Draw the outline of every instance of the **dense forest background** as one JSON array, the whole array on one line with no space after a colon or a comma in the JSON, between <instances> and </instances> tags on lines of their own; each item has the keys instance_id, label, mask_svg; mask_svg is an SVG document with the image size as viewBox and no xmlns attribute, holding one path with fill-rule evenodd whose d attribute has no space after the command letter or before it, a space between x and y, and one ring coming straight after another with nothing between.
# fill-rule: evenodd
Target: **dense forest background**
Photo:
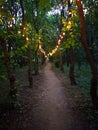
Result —
<instances>
[{"instance_id":1,"label":"dense forest background","mask_svg":"<svg viewBox=\"0 0 98 130\"><path fill-rule=\"evenodd\" d=\"M77 84L81 87L85 88L86 91L90 94L94 108L98 107L97 87L98 77L98 17L98 1L96 0L51 0L0 0L0 104L5 104L3 103L8 102L15 106L17 101L17 92L20 85L16 76L16 72L21 68L27 67L28 76L27 81L28 79L28 86L33 88L33 76L39 74L40 67L44 64L45 60L50 60L55 66L60 68L62 72L66 73L69 77L72 85L76 85Z\"/></svg>"}]
</instances>

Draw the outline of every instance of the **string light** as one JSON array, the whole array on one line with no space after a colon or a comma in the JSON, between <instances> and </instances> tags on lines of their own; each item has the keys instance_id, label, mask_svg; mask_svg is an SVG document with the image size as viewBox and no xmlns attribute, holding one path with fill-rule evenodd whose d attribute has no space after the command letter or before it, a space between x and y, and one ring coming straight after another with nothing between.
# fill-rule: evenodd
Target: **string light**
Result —
<instances>
[{"instance_id":1,"label":"string light","mask_svg":"<svg viewBox=\"0 0 98 130\"><path fill-rule=\"evenodd\" d=\"M61 40L59 38L58 43L59 46L61 44Z\"/></svg>"},{"instance_id":2,"label":"string light","mask_svg":"<svg viewBox=\"0 0 98 130\"><path fill-rule=\"evenodd\" d=\"M39 45L39 49L41 49L41 45Z\"/></svg>"},{"instance_id":3,"label":"string light","mask_svg":"<svg viewBox=\"0 0 98 130\"><path fill-rule=\"evenodd\" d=\"M64 37L65 33L64 31L62 35L63 35Z\"/></svg>"},{"instance_id":4,"label":"string light","mask_svg":"<svg viewBox=\"0 0 98 130\"><path fill-rule=\"evenodd\" d=\"M71 15L71 12L69 12L69 15Z\"/></svg>"},{"instance_id":5,"label":"string light","mask_svg":"<svg viewBox=\"0 0 98 130\"><path fill-rule=\"evenodd\" d=\"M59 46L57 44L56 48L58 49Z\"/></svg>"},{"instance_id":6,"label":"string light","mask_svg":"<svg viewBox=\"0 0 98 130\"><path fill-rule=\"evenodd\" d=\"M25 26L23 29L26 30Z\"/></svg>"},{"instance_id":7,"label":"string light","mask_svg":"<svg viewBox=\"0 0 98 130\"><path fill-rule=\"evenodd\" d=\"M45 54L45 58L48 58L47 54L46 56Z\"/></svg>"},{"instance_id":8,"label":"string light","mask_svg":"<svg viewBox=\"0 0 98 130\"><path fill-rule=\"evenodd\" d=\"M26 38L27 42L29 39L27 36Z\"/></svg>"},{"instance_id":9,"label":"string light","mask_svg":"<svg viewBox=\"0 0 98 130\"><path fill-rule=\"evenodd\" d=\"M4 9L4 6L0 7L3 9Z\"/></svg>"},{"instance_id":10,"label":"string light","mask_svg":"<svg viewBox=\"0 0 98 130\"><path fill-rule=\"evenodd\" d=\"M56 53L57 50L58 50L60 44L61 44L61 42L64 37L65 34L65 32L62 33L62 35L60 34L59 37L61 37L59 38L56 47L50 52L46 55L46 53L45 50L42 47L41 45L39 45L39 49L41 53L43 53L45 55L46 58L50 56L51 56ZM40 39L39 39L39 43L40 43ZM60 38L62 38L60 39Z\"/></svg>"},{"instance_id":11,"label":"string light","mask_svg":"<svg viewBox=\"0 0 98 130\"><path fill-rule=\"evenodd\" d=\"M18 31L18 34L22 33L20 32L22 31Z\"/></svg>"},{"instance_id":12,"label":"string light","mask_svg":"<svg viewBox=\"0 0 98 130\"><path fill-rule=\"evenodd\" d=\"M22 26L22 23L18 24L21 26Z\"/></svg>"},{"instance_id":13,"label":"string light","mask_svg":"<svg viewBox=\"0 0 98 130\"><path fill-rule=\"evenodd\" d=\"M9 27L12 27L14 25L10 24Z\"/></svg>"},{"instance_id":14,"label":"string light","mask_svg":"<svg viewBox=\"0 0 98 130\"><path fill-rule=\"evenodd\" d=\"M63 39L63 36L61 35L60 34L60 38Z\"/></svg>"},{"instance_id":15,"label":"string light","mask_svg":"<svg viewBox=\"0 0 98 130\"><path fill-rule=\"evenodd\" d=\"M13 22L15 19L13 16L12 18Z\"/></svg>"},{"instance_id":16,"label":"string light","mask_svg":"<svg viewBox=\"0 0 98 130\"><path fill-rule=\"evenodd\" d=\"M69 21L68 24L71 24L71 21Z\"/></svg>"}]
</instances>

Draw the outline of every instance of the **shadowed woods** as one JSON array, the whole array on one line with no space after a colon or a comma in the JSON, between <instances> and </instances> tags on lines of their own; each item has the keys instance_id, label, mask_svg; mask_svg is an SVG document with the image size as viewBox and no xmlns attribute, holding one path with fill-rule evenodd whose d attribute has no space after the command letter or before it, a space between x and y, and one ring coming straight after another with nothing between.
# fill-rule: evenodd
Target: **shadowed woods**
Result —
<instances>
[{"instance_id":1,"label":"shadowed woods","mask_svg":"<svg viewBox=\"0 0 98 130\"><path fill-rule=\"evenodd\" d=\"M10 0L1 0L0 3L0 130L33 130L74 130L94 130L98 129L97 122L98 124L98 41L98 1L96 0L54 0ZM44 61L48 58L50 62Z\"/></svg>"},{"instance_id":2,"label":"shadowed woods","mask_svg":"<svg viewBox=\"0 0 98 130\"><path fill-rule=\"evenodd\" d=\"M19 109L9 111L9 110L1 114L0 123L0 129L3 130L28 130L56 130L90 130L90 126L89 121L86 117L85 113L82 112L80 108L82 106L79 106L80 102L81 99L84 100L82 96L84 96L83 94L83 90L77 90L76 86L71 87L68 78L62 74L63 73L57 71L55 72L51 64L52 63L46 62L44 66L41 70L40 74L35 76L34 79L34 84L33 88L24 87L20 88L19 93L18 99L21 103L21 108ZM93 121L93 128L96 128L96 122L94 123ZM26 80L21 81L26 85L27 84ZM81 96L82 97L79 101L79 96Z\"/></svg>"}]
</instances>

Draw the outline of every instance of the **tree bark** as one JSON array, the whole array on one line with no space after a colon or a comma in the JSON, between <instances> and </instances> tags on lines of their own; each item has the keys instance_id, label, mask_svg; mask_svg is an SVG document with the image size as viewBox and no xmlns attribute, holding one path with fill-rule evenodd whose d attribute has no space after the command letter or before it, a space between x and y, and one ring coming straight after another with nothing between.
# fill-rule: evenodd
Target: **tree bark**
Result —
<instances>
[{"instance_id":1,"label":"tree bark","mask_svg":"<svg viewBox=\"0 0 98 130\"><path fill-rule=\"evenodd\" d=\"M66 63L68 68L69 66L69 61L70 63L69 57L70 53L69 55L69 49L66 49Z\"/></svg>"},{"instance_id":2,"label":"tree bark","mask_svg":"<svg viewBox=\"0 0 98 130\"><path fill-rule=\"evenodd\" d=\"M28 49L27 47L28 51L28 60L29 64L28 71L28 75L29 87L32 87L33 83L32 72L32 60L31 53L30 42L28 45ZM29 41L28 40L28 42L29 42Z\"/></svg>"},{"instance_id":3,"label":"tree bark","mask_svg":"<svg viewBox=\"0 0 98 130\"><path fill-rule=\"evenodd\" d=\"M35 52L35 75L39 74L39 66L38 53L38 48Z\"/></svg>"},{"instance_id":4,"label":"tree bark","mask_svg":"<svg viewBox=\"0 0 98 130\"><path fill-rule=\"evenodd\" d=\"M31 52L30 43L27 39L26 42L28 55L28 61L29 65L28 70L28 75L29 87L32 87L33 82L32 71L32 63ZM20 3L22 11L22 22L23 32L26 39L27 37L27 35L25 25L24 13L23 0L20 0Z\"/></svg>"},{"instance_id":5,"label":"tree bark","mask_svg":"<svg viewBox=\"0 0 98 130\"><path fill-rule=\"evenodd\" d=\"M76 85L76 83L74 73L74 51L72 46L70 46L70 66L69 75L71 83L71 85Z\"/></svg>"},{"instance_id":6,"label":"tree bark","mask_svg":"<svg viewBox=\"0 0 98 130\"><path fill-rule=\"evenodd\" d=\"M69 75L71 83L71 85L76 85L76 83L74 73L74 50L72 46L70 44L70 66ZM69 12L71 12L71 5L70 0L68 0L68 8ZM70 19L71 15L72 14L69 14L68 18L69 17Z\"/></svg>"},{"instance_id":7,"label":"tree bark","mask_svg":"<svg viewBox=\"0 0 98 130\"><path fill-rule=\"evenodd\" d=\"M97 97L97 74L94 62L90 51L88 45L86 37L85 23L84 20L83 8L81 2L81 0L76 0L76 2L78 9L80 21L81 33L81 37L82 43L86 53L87 58L91 68L92 72L91 86L90 91L91 96L93 105L95 106L93 107L98 107L98 106L97 102L98 104Z\"/></svg>"},{"instance_id":8,"label":"tree bark","mask_svg":"<svg viewBox=\"0 0 98 130\"><path fill-rule=\"evenodd\" d=\"M60 69L63 73L64 71L63 63L61 50L60 51Z\"/></svg>"},{"instance_id":9,"label":"tree bark","mask_svg":"<svg viewBox=\"0 0 98 130\"><path fill-rule=\"evenodd\" d=\"M45 57L43 53L41 53L42 59L42 66L45 62Z\"/></svg>"},{"instance_id":10,"label":"tree bark","mask_svg":"<svg viewBox=\"0 0 98 130\"><path fill-rule=\"evenodd\" d=\"M13 106L16 100L17 100L17 95L16 97L17 91L17 89L15 87L15 78L13 73L11 69L10 57L9 56L6 45L6 42L4 38L0 36L1 41L1 45L3 50L5 61L7 72L10 85L10 89L9 94L12 100L11 99L11 103Z\"/></svg>"}]
</instances>

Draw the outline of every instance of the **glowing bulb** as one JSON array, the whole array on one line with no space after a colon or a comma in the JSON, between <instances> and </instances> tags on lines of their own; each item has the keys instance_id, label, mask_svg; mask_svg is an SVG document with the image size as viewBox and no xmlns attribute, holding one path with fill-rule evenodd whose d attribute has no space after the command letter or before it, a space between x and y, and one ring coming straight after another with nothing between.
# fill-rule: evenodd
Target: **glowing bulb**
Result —
<instances>
[{"instance_id":1,"label":"glowing bulb","mask_svg":"<svg viewBox=\"0 0 98 130\"><path fill-rule=\"evenodd\" d=\"M18 31L18 34L22 33L20 32L22 31Z\"/></svg>"},{"instance_id":2,"label":"glowing bulb","mask_svg":"<svg viewBox=\"0 0 98 130\"><path fill-rule=\"evenodd\" d=\"M24 33L22 36L24 37Z\"/></svg>"},{"instance_id":3,"label":"glowing bulb","mask_svg":"<svg viewBox=\"0 0 98 130\"><path fill-rule=\"evenodd\" d=\"M27 42L29 39L27 36L26 38Z\"/></svg>"},{"instance_id":4,"label":"glowing bulb","mask_svg":"<svg viewBox=\"0 0 98 130\"><path fill-rule=\"evenodd\" d=\"M62 35L63 35L64 37L65 33L64 31Z\"/></svg>"},{"instance_id":5,"label":"glowing bulb","mask_svg":"<svg viewBox=\"0 0 98 130\"><path fill-rule=\"evenodd\" d=\"M39 45L39 49L41 49L41 45Z\"/></svg>"},{"instance_id":6,"label":"glowing bulb","mask_svg":"<svg viewBox=\"0 0 98 130\"><path fill-rule=\"evenodd\" d=\"M9 27L12 27L14 25L10 24Z\"/></svg>"},{"instance_id":7,"label":"glowing bulb","mask_svg":"<svg viewBox=\"0 0 98 130\"><path fill-rule=\"evenodd\" d=\"M51 53L55 53L55 49L51 51L53 52Z\"/></svg>"},{"instance_id":8,"label":"glowing bulb","mask_svg":"<svg viewBox=\"0 0 98 130\"><path fill-rule=\"evenodd\" d=\"M58 42L58 45L60 45L60 42Z\"/></svg>"},{"instance_id":9,"label":"glowing bulb","mask_svg":"<svg viewBox=\"0 0 98 130\"><path fill-rule=\"evenodd\" d=\"M67 29L70 29L72 27L69 25L68 24Z\"/></svg>"},{"instance_id":10,"label":"glowing bulb","mask_svg":"<svg viewBox=\"0 0 98 130\"><path fill-rule=\"evenodd\" d=\"M12 18L13 22L15 19L13 16Z\"/></svg>"},{"instance_id":11,"label":"glowing bulb","mask_svg":"<svg viewBox=\"0 0 98 130\"><path fill-rule=\"evenodd\" d=\"M69 15L71 15L71 12L69 12Z\"/></svg>"},{"instance_id":12,"label":"glowing bulb","mask_svg":"<svg viewBox=\"0 0 98 130\"><path fill-rule=\"evenodd\" d=\"M61 35L60 34L60 38L63 39L63 36Z\"/></svg>"},{"instance_id":13,"label":"glowing bulb","mask_svg":"<svg viewBox=\"0 0 98 130\"><path fill-rule=\"evenodd\" d=\"M46 54L45 57L46 58L48 58Z\"/></svg>"},{"instance_id":14,"label":"glowing bulb","mask_svg":"<svg viewBox=\"0 0 98 130\"><path fill-rule=\"evenodd\" d=\"M59 42L61 42L60 38L58 41Z\"/></svg>"},{"instance_id":15,"label":"glowing bulb","mask_svg":"<svg viewBox=\"0 0 98 130\"><path fill-rule=\"evenodd\" d=\"M4 9L4 6L0 7L3 9Z\"/></svg>"},{"instance_id":16,"label":"glowing bulb","mask_svg":"<svg viewBox=\"0 0 98 130\"><path fill-rule=\"evenodd\" d=\"M63 39L63 36L61 36L61 39Z\"/></svg>"},{"instance_id":17,"label":"glowing bulb","mask_svg":"<svg viewBox=\"0 0 98 130\"><path fill-rule=\"evenodd\" d=\"M58 45L62 44L61 43L61 40L58 40Z\"/></svg>"},{"instance_id":18,"label":"glowing bulb","mask_svg":"<svg viewBox=\"0 0 98 130\"><path fill-rule=\"evenodd\" d=\"M23 29L26 30L25 26Z\"/></svg>"},{"instance_id":19,"label":"glowing bulb","mask_svg":"<svg viewBox=\"0 0 98 130\"><path fill-rule=\"evenodd\" d=\"M69 21L68 24L71 24L71 21Z\"/></svg>"},{"instance_id":20,"label":"glowing bulb","mask_svg":"<svg viewBox=\"0 0 98 130\"><path fill-rule=\"evenodd\" d=\"M56 48L60 47L58 46L57 44Z\"/></svg>"},{"instance_id":21,"label":"glowing bulb","mask_svg":"<svg viewBox=\"0 0 98 130\"><path fill-rule=\"evenodd\" d=\"M21 26L22 26L22 23L18 24Z\"/></svg>"},{"instance_id":22,"label":"glowing bulb","mask_svg":"<svg viewBox=\"0 0 98 130\"><path fill-rule=\"evenodd\" d=\"M50 53L48 54L51 56L54 54Z\"/></svg>"}]
</instances>

